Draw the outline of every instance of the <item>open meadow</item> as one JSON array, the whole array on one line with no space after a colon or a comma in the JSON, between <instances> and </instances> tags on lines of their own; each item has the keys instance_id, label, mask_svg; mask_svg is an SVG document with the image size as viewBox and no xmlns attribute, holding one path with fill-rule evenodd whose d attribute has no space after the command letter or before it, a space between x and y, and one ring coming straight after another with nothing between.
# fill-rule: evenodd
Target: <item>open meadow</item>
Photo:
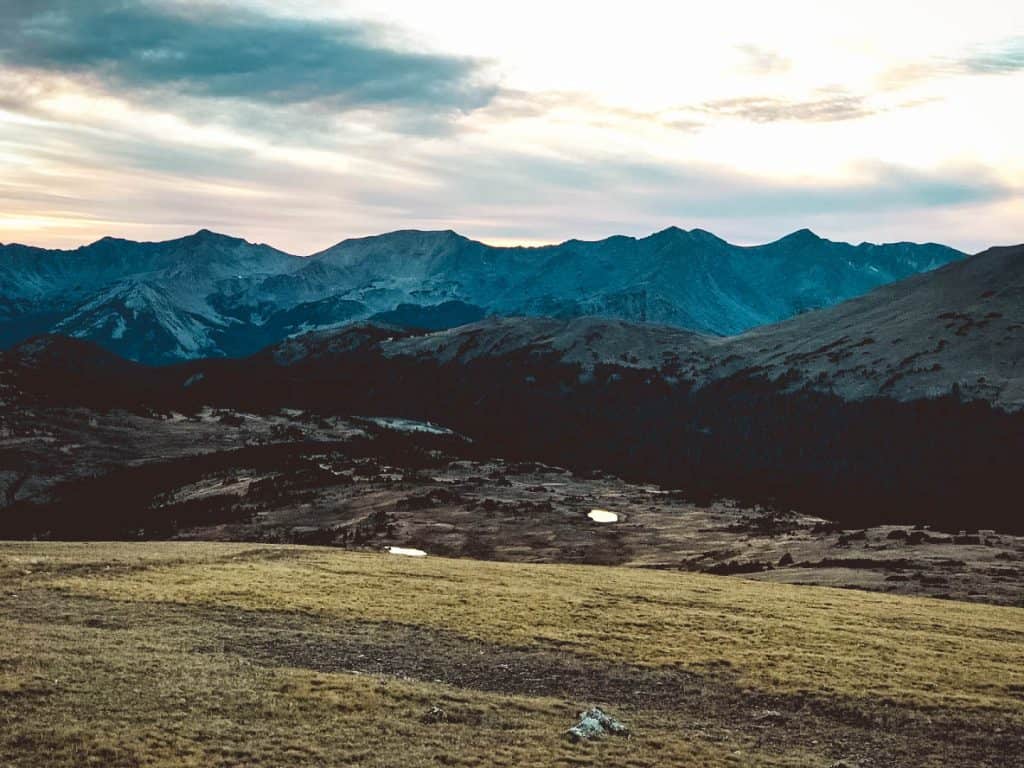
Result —
<instances>
[{"instance_id":1,"label":"open meadow","mask_svg":"<svg viewBox=\"0 0 1024 768\"><path fill-rule=\"evenodd\" d=\"M8 766L335 766L519 765L710 766L1024 766L1024 611L1015 608L630 568L500 563L345 552L324 548L202 543L24 543L0 544L0 765ZM581 710L596 703L629 725L632 735L573 745L563 735Z\"/></svg>"}]
</instances>

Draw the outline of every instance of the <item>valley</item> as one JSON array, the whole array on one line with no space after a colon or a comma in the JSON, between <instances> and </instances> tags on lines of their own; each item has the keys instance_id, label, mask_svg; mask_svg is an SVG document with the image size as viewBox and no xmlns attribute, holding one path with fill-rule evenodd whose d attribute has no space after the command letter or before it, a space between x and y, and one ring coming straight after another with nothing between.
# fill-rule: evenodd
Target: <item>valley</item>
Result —
<instances>
[{"instance_id":1,"label":"valley","mask_svg":"<svg viewBox=\"0 0 1024 768\"><path fill-rule=\"evenodd\" d=\"M383 415L436 423L468 437L487 455L514 461L535 461L576 470L604 470L632 483L683 491L690 501L720 498L833 520L849 529L881 525L931 525L948 532L979 528L1021 534L1022 523L1016 499L1018 457L1024 453L1024 259L1021 248L992 250L837 305L730 338L711 337L676 328L610 319L491 318L448 330L425 332L367 323L295 337L240 360L211 359L160 367L141 366L84 341L55 336L38 337L0 355L0 393L9 409L67 407L152 414L196 414L206 407L266 415L293 409L325 418Z\"/></svg>"},{"instance_id":2,"label":"valley","mask_svg":"<svg viewBox=\"0 0 1024 768\"><path fill-rule=\"evenodd\" d=\"M5 459L0 485L6 501L0 511L0 538L240 541L334 546L349 550L383 552L392 547L414 548L435 556L531 563L576 563L727 575L772 582L833 586L1024 607L1024 537L1001 531L944 532L927 526L887 525L852 528L812 515L719 499L695 503L686 491L628 482L605 472L499 459L461 435L418 422L313 416L296 410L264 415L208 408L193 415L143 416L122 412L101 413L72 409L33 409L0 415L0 453ZM595 509L613 512L615 523L597 524L587 515Z\"/></svg>"}]
</instances>

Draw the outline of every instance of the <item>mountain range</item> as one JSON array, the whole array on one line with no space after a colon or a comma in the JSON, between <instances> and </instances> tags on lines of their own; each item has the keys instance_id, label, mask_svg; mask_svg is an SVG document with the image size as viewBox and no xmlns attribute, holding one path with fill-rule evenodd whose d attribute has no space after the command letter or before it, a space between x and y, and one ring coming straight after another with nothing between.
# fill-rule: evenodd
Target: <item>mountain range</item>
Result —
<instances>
[{"instance_id":1,"label":"mountain range","mask_svg":"<svg viewBox=\"0 0 1024 768\"><path fill-rule=\"evenodd\" d=\"M0 400L193 413L206 406L272 414L285 408L320 414L402 417L441 424L466 435L495 455L609 470L627 478L682 489L695 496L718 495L810 511L857 526L896 520L960 527L987 525L1014 531L1022 525L1013 503L1024 446L1024 246L994 249L875 290L850 301L728 337L611 318L489 318L434 333L366 322L292 337L243 360L207 359L158 368L134 364L88 342L49 335L27 341L0 356Z\"/></svg>"},{"instance_id":2,"label":"mountain range","mask_svg":"<svg viewBox=\"0 0 1024 768\"><path fill-rule=\"evenodd\" d=\"M714 335L731 335L864 294L874 288L961 259L965 254L937 244L853 245L829 241L805 229L763 246L736 247L706 231L671 228L643 238L617 236L594 242L572 240L554 246L503 248L489 246L449 231L403 231L346 241L309 257L294 256L272 248L204 230L177 240L153 243L107 238L74 250L48 250L19 245L0 245L0 348L41 333L54 333L95 342L126 358L152 365L206 357L239 357L301 333L373 320L401 327L434 330L458 326L490 316L539 316L567 319L589 315L668 325Z\"/></svg>"}]
</instances>

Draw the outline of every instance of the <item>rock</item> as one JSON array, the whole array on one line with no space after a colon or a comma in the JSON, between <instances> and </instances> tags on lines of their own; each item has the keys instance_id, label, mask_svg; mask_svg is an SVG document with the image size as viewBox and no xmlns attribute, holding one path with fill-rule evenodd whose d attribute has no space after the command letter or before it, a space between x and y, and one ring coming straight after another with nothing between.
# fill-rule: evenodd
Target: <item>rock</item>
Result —
<instances>
[{"instance_id":1,"label":"rock","mask_svg":"<svg viewBox=\"0 0 1024 768\"><path fill-rule=\"evenodd\" d=\"M422 715L420 719L422 723L434 724L448 721L448 715L444 710L437 706L431 706L429 710Z\"/></svg>"},{"instance_id":2,"label":"rock","mask_svg":"<svg viewBox=\"0 0 1024 768\"><path fill-rule=\"evenodd\" d=\"M599 737L607 734L629 736L630 732L627 726L605 713L599 708L593 707L580 714L580 720L576 725L567 730L566 736L574 743Z\"/></svg>"},{"instance_id":3,"label":"rock","mask_svg":"<svg viewBox=\"0 0 1024 768\"><path fill-rule=\"evenodd\" d=\"M780 559L778 562L778 567L783 567L791 565L795 562L792 556L789 552L786 552Z\"/></svg>"},{"instance_id":4,"label":"rock","mask_svg":"<svg viewBox=\"0 0 1024 768\"><path fill-rule=\"evenodd\" d=\"M845 759L842 759L831 764L830 768L860 768L858 763L853 762Z\"/></svg>"}]
</instances>

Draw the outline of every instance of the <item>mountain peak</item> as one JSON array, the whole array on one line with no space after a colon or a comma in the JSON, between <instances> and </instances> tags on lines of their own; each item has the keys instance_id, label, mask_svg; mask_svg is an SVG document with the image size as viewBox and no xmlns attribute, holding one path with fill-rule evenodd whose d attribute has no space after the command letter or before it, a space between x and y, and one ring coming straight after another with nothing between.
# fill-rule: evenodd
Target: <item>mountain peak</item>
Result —
<instances>
[{"instance_id":1,"label":"mountain peak","mask_svg":"<svg viewBox=\"0 0 1024 768\"><path fill-rule=\"evenodd\" d=\"M687 231L675 225L671 225L663 229L652 233L649 237L655 238L673 236L684 236L689 234Z\"/></svg>"},{"instance_id":2,"label":"mountain peak","mask_svg":"<svg viewBox=\"0 0 1024 768\"><path fill-rule=\"evenodd\" d=\"M123 243L127 243L132 242L123 238L122 238L107 235L87 245L81 247L87 248L97 246L108 246Z\"/></svg>"},{"instance_id":3,"label":"mountain peak","mask_svg":"<svg viewBox=\"0 0 1024 768\"><path fill-rule=\"evenodd\" d=\"M426 241L450 241L454 240L461 241L469 239L452 229L436 230L404 229L395 231L372 237L381 238L402 239L407 240L412 239Z\"/></svg>"},{"instance_id":4,"label":"mountain peak","mask_svg":"<svg viewBox=\"0 0 1024 768\"><path fill-rule=\"evenodd\" d=\"M346 239L318 253L313 254L313 258L324 256L329 256L351 251L379 255L392 253L401 250L406 256L423 255L434 249L474 242L451 229L435 230L403 229L380 234Z\"/></svg>"},{"instance_id":5,"label":"mountain peak","mask_svg":"<svg viewBox=\"0 0 1024 768\"><path fill-rule=\"evenodd\" d=\"M648 237L657 239L670 238L683 239L698 243L724 243L725 241L710 231L698 228L687 230L673 225L652 234Z\"/></svg>"},{"instance_id":6,"label":"mountain peak","mask_svg":"<svg viewBox=\"0 0 1024 768\"><path fill-rule=\"evenodd\" d=\"M803 243L815 243L824 240L821 237L808 228L801 228L781 238L775 242Z\"/></svg>"},{"instance_id":7,"label":"mountain peak","mask_svg":"<svg viewBox=\"0 0 1024 768\"><path fill-rule=\"evenodd\" d=\"M192 234L179 239L183 241L201 242L205 243L222 242L230 242L235 243L244 241L243 239L215 232L207 228L203 228Z\"/></svg>"},{"instance_id":8,"label":"mountain peak","mask_svg":"<svg viewBox=\"0 0 1024 768\"><path fill-rule=\"evenodd\" d=\"M722 243L727 242L710 231L699 228L695 228L689 232L690 237L701 242L715 242Z\"/></svg>"}]
</instances>

